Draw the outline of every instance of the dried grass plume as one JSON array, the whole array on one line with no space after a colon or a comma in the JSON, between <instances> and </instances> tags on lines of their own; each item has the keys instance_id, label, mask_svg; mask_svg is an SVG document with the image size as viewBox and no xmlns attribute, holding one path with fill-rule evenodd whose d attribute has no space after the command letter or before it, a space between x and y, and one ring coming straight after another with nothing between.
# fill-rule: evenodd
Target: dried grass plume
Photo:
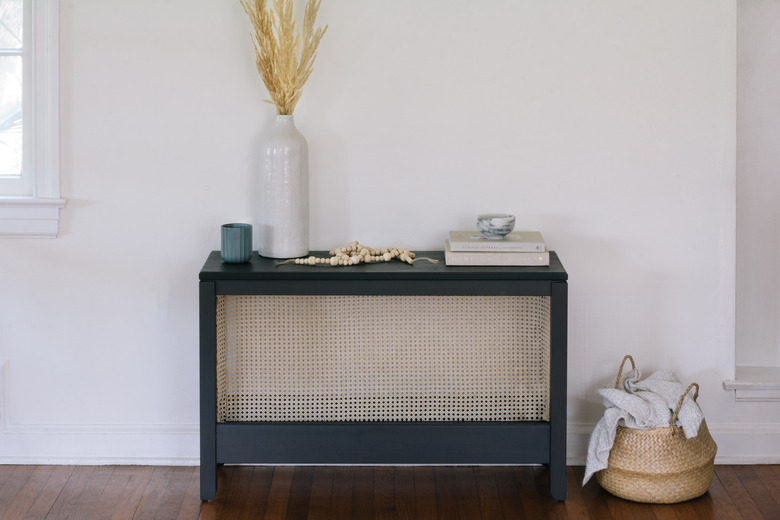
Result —
<instances>
[{"instance_id":1,"label":"dried grass plume","mask_svg":"<svg viewBox=\"0 0 780 520\"><path fill-rule=\"evenodd\" d=\"M268 101L277 107L277 115L291 115L301 95L303 86L311 74L318 45L328 27L313 28L321 0L307 0L301 35L293 18L293 0L241 0L241 4L249 17L253 27L252 39L255 47L257 69L271 97Z\"/></svg>"}]
</instances>

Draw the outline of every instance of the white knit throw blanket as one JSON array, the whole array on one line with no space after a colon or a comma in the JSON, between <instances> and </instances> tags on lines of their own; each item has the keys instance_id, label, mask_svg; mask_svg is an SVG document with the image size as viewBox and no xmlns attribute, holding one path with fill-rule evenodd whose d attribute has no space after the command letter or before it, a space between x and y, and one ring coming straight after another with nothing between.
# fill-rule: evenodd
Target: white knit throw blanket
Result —
<instances>
[{"instance_id":1,"label":"white knit throw blanket","mask_svg":"<svg viewBox=\"0 0 780 520\"><path fill-rule=\"evenodd\" d=\"M637 368L627 374L620 389L608 388L599 390L606 408L604 415L595 428L590 438L586 462L586 468L583 485L588 482L592 475L608 466L608 460L618 426L641 429L655 428L668 426L681 396L687 388L677 378L674 372L670 370L659 371L640 381L641 373ZM701 410L694 400L691 392L686 396L675 423L682 428L686 438L696 437L703 417Z\"/></svg>"}]
</instances>

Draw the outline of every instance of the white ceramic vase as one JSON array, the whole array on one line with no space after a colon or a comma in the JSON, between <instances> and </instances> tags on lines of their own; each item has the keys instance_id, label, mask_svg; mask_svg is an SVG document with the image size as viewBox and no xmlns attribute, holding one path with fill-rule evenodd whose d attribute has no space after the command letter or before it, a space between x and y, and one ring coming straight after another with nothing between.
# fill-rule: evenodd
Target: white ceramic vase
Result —
<instances>
[{"instance_id":1,"label":"white ceramic vase","mask_svg":"<svg viewBox=\"0 0 780 520\"><path fill-rule=\"evenodd\" d=\"M270 131L263 142L263 155L260 176L259 219L259 240L258 253L262 256L272 258L293 258L307 255L309 251L309 195L308 172L308 147L306 139L295 127L293 115L277 115Z\"/></svg>"}]
</instances>

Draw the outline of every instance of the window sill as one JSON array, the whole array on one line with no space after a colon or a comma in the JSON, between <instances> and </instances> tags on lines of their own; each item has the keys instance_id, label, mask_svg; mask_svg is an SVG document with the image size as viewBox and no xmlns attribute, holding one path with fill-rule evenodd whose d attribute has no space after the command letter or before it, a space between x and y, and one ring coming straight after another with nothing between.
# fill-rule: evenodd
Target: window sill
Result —
<instances>
[{"instance_id":1,"label":"window sill","mask_svg":"<svg viewBox=\"0 0 780 520\"><path fill-rule=\"evenodd\" d=\"M780 367L736 366L735 379L723 381L723 387L727 390L735 390L735 401L750 401L767 402L780 401Z\"/></svg>"},{"instance_id":2,"label":"window sill","mask_svg":"<svg viewBox=\"0 0 780 520\"><path fill-rule=\"evenodd\" d=\"M0 237L15 237L24 238L28 237L53 238L58 236L59 228L60 210L66 205L66 200L61 198L0 197Z\"/></svg>"}]
</instances>

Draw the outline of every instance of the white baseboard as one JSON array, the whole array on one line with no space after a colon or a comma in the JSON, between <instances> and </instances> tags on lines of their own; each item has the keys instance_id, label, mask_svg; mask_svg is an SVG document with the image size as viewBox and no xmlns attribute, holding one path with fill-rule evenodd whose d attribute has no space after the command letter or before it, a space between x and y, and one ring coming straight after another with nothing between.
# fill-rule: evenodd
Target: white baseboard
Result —
<instances>
[{"instance_id":1,"label":"white baseboard","mask_svg":"<svg viewBox=\"0 0 780 520\"><path fill-rule=\"evenodd\" d=\"M53 466L57 465L72 466L82 465L85 466L199 466L199 460L186 458L153 458L135 457L131 458L113 457L98 457L94 458L84 457L69 458L67 457L6 457L0 456L0 465L42 465Z\"/></svg>"},{"instance_id":2,"label":"white baseboard","mask_svg":"<svg viewBox=\"0 0 780 520\"><path fill-rule=\"evenodd\" d=\"M199 465L199 431L196 425L14 425L11 429L3 432L0 444L0 464L139 465ZM780 464L780 423L745 424L741 423L707 423L718 448L715 464ZM568 427L567 465L584 465L589 437L596 424L574 423Z\"/></svg>"},{"instance_id":3,"label":"white baseboard","mask_svg":"<svg viewBox=\"0 0 780 520\"><path fill-rule=\"evenodd\" d=\"M0 464L109 465L199 465L199 424L21 424L13 422L8 413L8 362L0 359ZM713 423L708 421L708 427L718 447L715 464L780 464L780 423ZM575 423L569 422L567 438L567 464L584 466L589 438L596 423Z\"/></svg>"},{"instance_id":4,"label":"white baseboard","mask_svg":"<svg viewBox=\"0 0 780 520\"><path fill-rule=\"evenodd\" d=\"M12 424L0 433L0 464L92 465L150 465L183 466L199 464L199 425L92 425L88 424L74 425L28 425Z\"/></svg>"}]
</instances>

